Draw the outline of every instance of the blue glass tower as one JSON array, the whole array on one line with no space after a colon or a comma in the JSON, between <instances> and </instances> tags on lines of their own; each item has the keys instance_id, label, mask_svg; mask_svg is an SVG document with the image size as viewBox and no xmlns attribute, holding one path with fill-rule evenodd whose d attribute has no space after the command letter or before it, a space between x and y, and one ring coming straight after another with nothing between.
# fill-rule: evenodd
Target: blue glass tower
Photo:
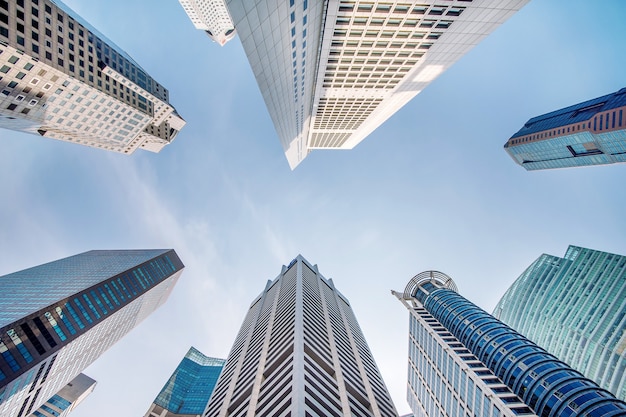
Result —
<instances>
[{"instance_id":1,"label":"blue glass tower","mask_svg":"<svg viewBox=\"0 0 626 417\"><path fill-rule=\"evenodd\" d=\"M492 417L525 415L547 417L588 416L626 416L626 404L526 338L458 294L454 282L445 274L435 271L426 271L412 278L403 293L393 293L410 312L410 326L408 399L415 416L436 415L456 416L467 415Z\"/></svg>"},{"instance_id":2,"label":"blue glass tower","mask_svg":"<svg viewBox=\"0 0 626 417\"><path fill-rule=\"evenodd\" d=\"M626 162L626 116L626 87L616 92L542 115L532 118L503 145L505 149L515 162L527 170L572 167Z\"/></svg>"},{"instance_id":3,"label":"blue glass tower","mask_svg":"<svg viewBox=\"0 0 626 417\"><path fill-rule=\"evenodd\" d=\"M210 398L226 360L205 356L195 348L191 347L157 397L144 417L166 417L201 416Z\"/></svg>"},{"instance_id":4,"label":"blue glass tower","mask_svg":"<svg viewBox=\"0 0 626 417\"><path fill-rule=\"evenodd\" d=\"M107 251L91 251L0 277L0 415L4 417L23 417L36 410L104 352L164 302L168 297L184 267L174 250L111 250Z\"/></svg>"}]
</instances>

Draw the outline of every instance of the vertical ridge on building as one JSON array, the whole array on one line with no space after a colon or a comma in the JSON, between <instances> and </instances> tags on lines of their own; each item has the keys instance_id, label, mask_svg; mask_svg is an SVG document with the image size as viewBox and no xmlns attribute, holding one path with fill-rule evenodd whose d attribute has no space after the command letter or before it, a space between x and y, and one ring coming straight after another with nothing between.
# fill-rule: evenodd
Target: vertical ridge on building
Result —
<instances>
[{"instance_id":1,"label":"vertical ridge on building","mask_svg":"<svg viewBox=\"0 0 626 417\"><path fill-rule=\"evenodd\" d=\"M309 264L303 257L297 256L274 281L268 281L263 293L254 300L245 318L204 416L313 416L398 416L395 408L347 299L337 291L332 280L328 280L319 274L317 266Z\"/></svg>"}]
</instances>

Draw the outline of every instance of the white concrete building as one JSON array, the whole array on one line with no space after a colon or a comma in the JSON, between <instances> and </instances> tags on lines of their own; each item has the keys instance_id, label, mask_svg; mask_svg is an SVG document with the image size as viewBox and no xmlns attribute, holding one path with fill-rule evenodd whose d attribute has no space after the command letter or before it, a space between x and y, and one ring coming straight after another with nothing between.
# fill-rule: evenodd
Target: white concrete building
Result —
<instances>
[{"instance_id":1,"label":"white concrete building","mask_svg":"<svg viewBox=\"0 0 626 417\"><path fill-rule=\"evenodd\" d=\"M462 56L521 8L529 0L383 0L225 0L287 157L290 167L295 168L313 149L351 149L360 142Z\"/></svg>"},{"instance_id":2,"label":"white concrete building","mask_svg":"<svg viewBox=\"0 0 626 417\"><path fill-rule=\"evenodd\" d=\"M173 140L185 123L168 101L168 91L154 80L127 54L61 2L53 0L25 0L21 2L0 2L0 127L128 154L140 149L158 152Z\"/></svg>"},{"instance_id":3,"label":"white concrete building","mask_svg":"<svg viewBox=\"0 0 626 417\"><path fill-rule=\"evenodd\" d=\"M265 289L251 304L205 412L204 417L223 416L276 416L398 416L395 408L347 299L337 291L332 280L327 280L319 274L317 266L310 264L299 255L287 266L283 266L281 273L274 281L268 281Z\"/></svg>"},{"instance_id":4,"label":"white concrete building","mask_svg":"<svg viewBox=\"0 0 626 417\"><path fill-rule=\"evenodd\" d=\"M205 31L210 38L222 46L236 35L235 29L224 0L178 0L196 28Z\"/></svg>"}]
</instances>

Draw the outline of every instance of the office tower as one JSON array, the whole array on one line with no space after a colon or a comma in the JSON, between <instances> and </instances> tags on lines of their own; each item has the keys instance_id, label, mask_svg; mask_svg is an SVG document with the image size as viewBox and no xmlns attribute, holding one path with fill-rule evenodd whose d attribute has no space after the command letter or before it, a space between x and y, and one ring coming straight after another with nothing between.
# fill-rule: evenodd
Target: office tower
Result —
<instances>
[{"instance_id":1,"label":"office tower","mask_svg":"<svg viewBox=\"0 0 626 417\"><path fill-rule=\"evenodd\" d=\"M23 417L36 410L123 336L166 301L184 267L174 250L107 250L87 252L0 277L0 381L0 415L4 417Z\"/></svg>"},{"instance_id":2,"label":"office tower","mask_svg":"<svg viewBox=\"0 0 626 417\"><path fill-rule=\"evenodd\" d=\"M32 413L32 416L39 417L65 417L93 391L97 382L86 375L81 373L71 381L56 394L47 401L38 409Z\"/></svg>"},{"instance_id":3,"label":"office tower","mask_svg":"<svg viewBox=\"0 0 626 417\"><path fill-rule=\"evenodd\" d=\"M463 55L522 7L529 0L512 0L504 2L497 0L449 1L424 0L386 1L362 0L292 0L288 1L246 0L226 0L226 4L251 66L291 168L295 168L313 149L351 149L396 112Z\"/></svg>"},{"instance_id":4,"label":"office tower","mask_svg":"<svg viewBox=\"0 0 626 417\"><path fill-rule=\"evenodd\" d=\"M410 279L403 293L392 292L410 312L409 367L407 398L415 416L477 416L494 417L523 415L549 417L605 417L626 415L626 404L549 353L461 296L451 278L438 271L425 271Z\"/></svg>"},{"instance_id":5,"label":"office tower","mask_svg":"<svg viewBox=\"0 0 626 417\"><path fill-rule=\"evenodd\" d=\"M191 347L171 376L150 407L144 417L184 417L201 416L206 407L225 362L225 360L206 356L193 347Z\"/></svg>"},{"instance_id":6,"label":"office tower","mask_svg":"<svg viewBox=\"0 0 626 417\"><path fill-rule=\"evenodd\" d=\"M564 257L543 254L528 267L506 292L495 308L494 316L617 396L622 400L626 399L626 357L623 350L626 345L626 257L599 251L569 245Z\"/></svg>"},{"instance_id":7,"label":"office tower","mask_svg":"<svg viewBox=\"0 0 626 417\"><path fill-rule=\"evenodd\" d=\"M224 0L179 0L181 5L196 28L202 30L214 41L222 46L234 37L236 32Z\"/></svg>"},{"instance_id":8,"label":"office tower","mask_svg":"<svg viewBox=\"0 0 626 417\"><path fill-rule=\"evenodd\" d=\"M516 133L503 146L512 159L527 170L574 167L626 162L626 119L623 115L626 111L626 87L616 92L542 115L532 118Z\"/></svg>"},{"instance_id":9,"label":"office tower","mask_svg":"<svg viewBox=\"0 0 626 417\"><path fill-rule=\"evenodd\" d=\"M252 303L233 346L204 416L275 416L397 416L394 406L347 299L336 289L332 280L326 279L319 273L316 265L312 265L299 255L272 281L268 281L263 291Z\"/></svg>"},{"instance_id":10,"label":"office tower","mask_svg":"<svg viewBox=\"0 0 626 417\"><path fill-rule=\"evenodd\" d=\"M185 123L168 101L168 91L148 75L129 55L99 32L59 0L27 0L11 1L1 0L0 5L0 127L127 154L139 149L158 152L173 140Z\"/></svg>"}]
</instances>

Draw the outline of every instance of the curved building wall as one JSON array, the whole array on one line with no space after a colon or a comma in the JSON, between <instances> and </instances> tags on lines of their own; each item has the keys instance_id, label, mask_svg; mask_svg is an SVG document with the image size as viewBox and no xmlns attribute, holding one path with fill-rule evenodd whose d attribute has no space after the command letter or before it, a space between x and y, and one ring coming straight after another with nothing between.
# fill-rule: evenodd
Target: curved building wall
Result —
<instances>
[{"instance_id":1,"label":"curved building wall","mask_svg":"<svg viewBox=\"0 0 626 417\"><path fill-rule=\"evenodd\" d=\"M544 254L531 264L506 292L494 310L494 316L524 335L604 388L610 391L622 400L626 399L626 257L594 250L570 246L563 258Z\"/></svg>"},{"instance_id":2,"label":"curved building wall","mask_svg":"<svg viewBox=\"0 0 626 417\"><path fill-rule=\"evenodd\" d=\"M609 416L626 415L626 403L616 400L612 395L578 373L521 335L504 325L498 320L452 290L440 288L432 291L424 299L423 304L425 309L436 319L520 398L540 416L551 417L582 416Z\"/></svg>"}]
</instances>

